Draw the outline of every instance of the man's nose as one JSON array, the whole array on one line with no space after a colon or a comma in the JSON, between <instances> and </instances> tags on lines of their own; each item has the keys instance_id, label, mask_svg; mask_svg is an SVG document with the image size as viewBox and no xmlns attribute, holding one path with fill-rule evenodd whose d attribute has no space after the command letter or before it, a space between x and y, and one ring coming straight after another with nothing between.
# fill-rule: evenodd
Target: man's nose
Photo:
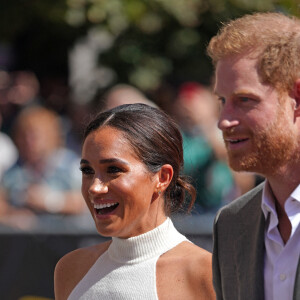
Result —
<instances>
[{"instance_id":1,"label":"man's nose","mask_svg":"<svg viewBox=\"0 0 300 300\"><path fill-rule=\"evenodd\" d=\"M219 115L218 128L222 130L223 131L233 128L236 126L240 123L238 118L237 118L235 109L229 104L225 104L222 108Z\"/></svg>"}]
</instances>

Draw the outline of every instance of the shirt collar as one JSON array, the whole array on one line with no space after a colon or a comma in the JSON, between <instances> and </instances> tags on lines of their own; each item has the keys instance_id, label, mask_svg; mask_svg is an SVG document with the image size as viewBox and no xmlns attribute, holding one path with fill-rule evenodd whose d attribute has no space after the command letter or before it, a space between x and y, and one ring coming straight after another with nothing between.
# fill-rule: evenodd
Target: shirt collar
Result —
<instances>
[{"instance_id":1,"label":"shirt collar","mask_svg":"<svg viewBox=\"0 0 300 300\"><path fill-rule=\"evenodd\" d=\"M261 208L263 212L265 218L266 220L269 214L270 213L276 215L277 215L275 205L273 193L267 180L266 178L265 183L263 189L262 199Z\"/></svg>"},{"instance_id":2,"label":"shirt collar","mask_svg":"<svg viewBox=\"0 0 300 300\"><path fill-rule=\"evenodd\" d=\"M300 202L300 183L292 193L290 197L293 198L299 202Z\"/></svg>"},{"instance_id":3,"label":"shirt collar","mask_svg":"<svg viewBox=\"0 0 300 300\"><path fill-rule=\"evenodd\" d=\"M270 186L267 179L265 181L264 189L263 187L262 202L261 207L264 215L265 217L266 220L267 218L269 213L273 214L277 216L276 208L275 207L274 196ZM296 188L291 194L288 198L287 200L290 199L294 199L300 203L300 183Z\"/></svg>"}]
</instances>

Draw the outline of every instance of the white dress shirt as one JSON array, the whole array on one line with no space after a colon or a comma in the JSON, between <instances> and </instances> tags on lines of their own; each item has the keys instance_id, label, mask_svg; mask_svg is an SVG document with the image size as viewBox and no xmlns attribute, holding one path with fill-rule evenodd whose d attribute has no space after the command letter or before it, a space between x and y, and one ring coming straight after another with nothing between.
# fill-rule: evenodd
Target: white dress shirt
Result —
<instances>
[{"instance_id":1,"label":"white dress shirt","mask_svg":"<svg viewBox=\"0 0 300 300\"><path fill-rule=\"evenodd\" d=\"M300 184L288 198L285 203L284 208L291 223L292 227L290 238L284 245L284 243L278 229L278 219L273 194L267 180L263 191L262 206L262 210L267 221L268 221L265 233L265 249L264 282L265 300L292 300L293 296L294 284L298 263L300 251L300 226L298 226L300 222Z\"/></svg>"}]
</instances>

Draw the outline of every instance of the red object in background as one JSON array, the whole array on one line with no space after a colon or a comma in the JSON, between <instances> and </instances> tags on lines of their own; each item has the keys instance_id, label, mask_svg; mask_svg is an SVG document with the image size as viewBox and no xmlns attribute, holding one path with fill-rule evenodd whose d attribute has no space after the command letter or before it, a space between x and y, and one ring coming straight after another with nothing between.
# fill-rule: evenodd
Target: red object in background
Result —
<instances>
[{"instance_id":1,"label":"red object in background","mask_svg":"<svg viewBox=\"0 0 300 300\"><path fill-rule=\"evenodd\" d=\"M204 90L202 85L196 82L187 82L183 84L182 84L179 89L179 97L183 99L185 101L191 101L195 95L195 94L200 93Z\"/></svg>"}]
</instances>

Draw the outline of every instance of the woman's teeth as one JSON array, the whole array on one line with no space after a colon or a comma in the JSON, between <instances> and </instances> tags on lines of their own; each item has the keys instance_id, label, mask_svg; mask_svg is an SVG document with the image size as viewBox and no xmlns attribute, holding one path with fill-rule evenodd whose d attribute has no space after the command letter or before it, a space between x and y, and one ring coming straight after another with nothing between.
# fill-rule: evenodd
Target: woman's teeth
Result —
<instances>
[{"instance_id":1,"label":"woman's teeth","mask_svg":"<svg viewBox=\"0 0 300 300\"><path fill-rule=\"evenodd\" d=\"M102 204L94 204L94 208L97 209L101 209L113 206L119 204L117 203L106 203Z\"/></svg>"},{"instance_id":2,"label":"woman's teeth","mask_svg":"<svg viewBox=\"0 0 300 300\"><path fill-rule=\"evenodd\" d=\"M118 206L120 204L116 202L117 203L108 203L98 204L94 204L94 208L96 209L97 213L98 214L99 214L103 215L108 214L115 210Z\"/></svg>"}]
</instances>

